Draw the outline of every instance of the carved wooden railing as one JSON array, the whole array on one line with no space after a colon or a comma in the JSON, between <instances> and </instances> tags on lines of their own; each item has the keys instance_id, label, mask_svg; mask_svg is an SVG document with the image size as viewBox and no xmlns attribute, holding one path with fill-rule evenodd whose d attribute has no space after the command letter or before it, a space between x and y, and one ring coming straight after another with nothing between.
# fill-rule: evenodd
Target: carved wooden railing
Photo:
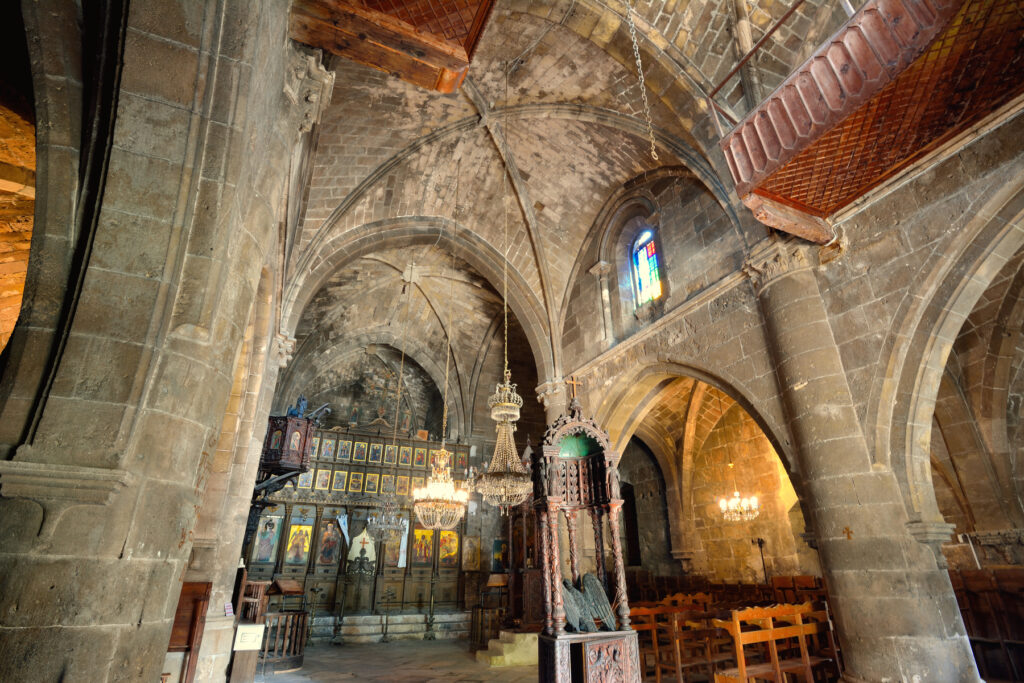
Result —
<instances>
[{"instance_id":1,"label":"carved wooden railing","mask_svg":"<svg viewBox=\"0 0 1024 683\"><path fill-rule=\"evenodd\" d=\"M302 665L309 615L307 611L283 611L281 612L269 612L264 615L265 630L263 647L260 655L264 665L269 665L275 669L293 668Z\"/></svg>"}]
</instances>

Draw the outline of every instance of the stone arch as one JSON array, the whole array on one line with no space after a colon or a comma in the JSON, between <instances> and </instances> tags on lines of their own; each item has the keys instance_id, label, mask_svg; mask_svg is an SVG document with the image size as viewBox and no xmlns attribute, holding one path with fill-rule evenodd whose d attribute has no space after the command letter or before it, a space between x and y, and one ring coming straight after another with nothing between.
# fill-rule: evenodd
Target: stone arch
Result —
<instances>
[{"instance_id":1,"label":"stone arch","mask_svg":"<svg viewBox=\"0 0 1024 683\"><path fill-rule=\"evenodd\" d=\"M607 264L608 288L612 289L615 283L616 255L625 222L646 211L646 216L660 209L656 196L660 188L671 182L683 179L696 181L713 197L734 227L741 243L746 243L745 235L746 229L724 186L716 179L712 182L705 168L675 165L662 167L641 173L623 184L608 197L594 219L567 280L557 321L557 328L560 332L564 331L571 307L571 294L576 281L596 261L600 264ZM616 310L607 312L609 318L607 322L615 332L616 338L623 326L615 317ZM609 301L614 310L616 303ZM610 300L615 292L609 292Z\"/></svg>"},{"instance_id":2,"label":"stone arch","mask_svg":"<svg viewBox=\"0 0 1024 683\"><path fill-rule=\"evenodd\" d=\"M889 351L884 373L877 381L872 394L875 417L874 460L891 468L900 486L908 516L912 522L941 522L931 479L930 448L932 421L940 383L954 340L980 297L1005 264L1024 244L1024 178L1016 178L997 192L977 213L975 217L948 247L920 283L921 297L904 299L895 319L901 322L892 329L883 348Z\"/></svg>"},{"instance_id":3,"label":"stone arch","mask_svg":"<svg viewBox=\"0 0 1024 683\"><path fill-rule=\"evenodd\" d=\"M31 429L39 417L47 376L55 365L53 358L40 362L40 356L52 355L51 350L61 335L61 327L68 324L62 312L75 266L72 258L79 235L76 229L80 198L80 138L83 124L82 69L82 30L79 25L77 4L71 0L56 0L45 3L28 3L22 9L28 47L35 109L36 149L35 213L20 316L0 359L0 458L23 440L31 437ZM58 32L63 39L53 39Z\"/></svg>"},{"instance_id":4,"label":"stone arch","mask_svg":"<svg viewBox=\"0 0 1024 683\"><path fill-rule=\"evenodd\" d=\"M301 388L295 384L302 378L297 376L293 370L299 366L297 360L302 359L307 366L328 369L351 358L355 354L362 352L365 347L372 345L388 347L396 353L401 353L399 336L387 330L378 329L351 337L342 348L335 346L324 349L314 349L311 355L306 355L301 348L296 353L293 360L282 375L277 393L279 400L286 402L297 394ZM430 377L438 391L443 395L444 362L438 361L435 354L422 343L407 337L401 344L405 349L406 356L416 362ZM454 413L450 413L450 418L455 417L455 426L461 439L466 433L471 403L465 398L464 379L461 373L456 373L455 379L457 391L450 397L455 407ZM329 361L322 366L316 363L316 358L329 354ZM385 416L390 421L393 416Z\"/></svg>"},{"instance_id":5,"label":"stone arch","mask_svg":"<svg viewBox=\"0 0 1024 683\"><path fill-rule=\"evenodd\" d=\"M683 127L693 138L695 144L701 142L709 148L714 144L714 128L703 104L706 99L705 84L698 81L698 77L703 81L703 75L698 72L696 77L681 66L689 62L680 49L666 39L657 28L646 21L639 6L634 16L639 51L646 71L668 74L667 84L659 91L654 89L650 80L647 85L657 99L683 123ZM608 40L618 27L625 25L626 17L615 11L606 3L599 0L580 0L573 5L573 10L579 13L579 18L565 22L566 27L603 50L631 74L635 72L635 63L629 51L607 50ZM550 5L517 1L511 9L552 21ZM603 30L595 31L595 25L600 25ZM689 109L684 106L693 103Z\"/></svg>"},{"instance_id":6,"label":"stone arch","mask_svg":"<svg viewBox=\"0 0 1024 683\"><path fill-rule=\"evenodd\" d=\"M292 271L298 275L289 284L289 289L302 284L306 274L316 268L328 250L327 244L337 238L332 234L351 209L398 166L426 147L447 142L479 126L479 117L469 117L443 126L409 143L366 176L334 209L310 237ZM698 149L670 132L656 127L654 134L658 145L683 161L683 167L664 167L642 174L623 187L635 187L629 183L643 183L682 171L699 179L738 227L740 223L736 193L722 181L722 177ZM642 139L647 135L646 123L636 117L580 103L538 103L496 108L486 113L489 117L506 121L535 118L550 118L594 124L618 130ZM585 241L584 248L591 244Z\"/></svg>"},{"instance_id":7,"label":"stone arch","mask_svg":"<svg viewBox=\"0 0 1024 683\"><path fill-rule=\"evenodd\" d=\"M670 361L664 361L642 366L620 376L612 388L606 392L595 413L597 421L608 429L614 447L618 450L642 419L666 381L682 377L690 377L712 386L728 395L748 413L764 433L782 460L798 491L799 471L794 453L784 446L785 440L779 436L786 432L781 426L771 424L757 408L755 403L739 381L725 373L717 375L696 366Z\"/></svg>"},{"instance_id":8,"label":"stone arch","mask_svg":"<svg viewBox=\"0 0 1024 683\"><path fill-rule=\"evenodd\" d=\"M792 541L801 547L802 540L796 532L804 532L812 518L809 512L810 503L795 464L795 454L787 452L779 435L785 432L774 429L739 383L731 377L716 375L695 366L672 362L659 362L627 373L608 391L596 412L598 421L609 429L614 447L619 450L635 435L648 445L666 479L666 499L669 509L669 523L674 555L685 562L701 562L700 558L706 559L706 550L695 525L693 516L694 459L701 446L702 437L696 433L700 416L709 409L706 396L710 392L718 393L725 399L718 414L714 418L716 424L738 407L746 419L757 427L771 446L795 491L804 525L795 528ZM683 432L677 443L648 427L645 417L662 400L663 392L682 379L693 380L694 384L685 409Z\"/></svg>"},{"instance_id":9,"label":"stone arch","mask_svg":"<svg viewBox=\"0 0 1024 683\"><path fill-rule=\"evenodd\" d=\"M296 327L301 314L319 288L345 263L373 251L401 246L434 245L447 250L452 250L474 268L497 289L501 285L503 256L499 251L471 231L444 217L421 217L417 216L382 220L367 224L334 237L322 245L313 267L297 276L285 290L282 319L284 331L291 333ZM525 331L540 377L556 377L552 346L543 306L529 286L514 268L509 268L509 307Z\"/></svg>"}]
</instances>

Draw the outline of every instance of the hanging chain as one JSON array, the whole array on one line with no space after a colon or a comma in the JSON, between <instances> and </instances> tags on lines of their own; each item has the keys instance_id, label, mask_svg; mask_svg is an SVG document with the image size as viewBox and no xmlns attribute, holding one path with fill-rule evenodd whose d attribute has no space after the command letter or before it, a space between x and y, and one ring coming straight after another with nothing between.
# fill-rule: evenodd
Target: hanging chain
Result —
<instances>
[{"instance_id":1,"label":"hanging chain","mask_svg":"<svg viewBox=\"0 0 1024 683\"><path fill-rule=\"evenodd\" d=\"M396 394L396 406L395 421L393 426L392 447L396 446L401 402L402 379L404 374L404 367L405 353L404 342L407 325L407 320L409 305L412 294L411 281L414 276L414 270L415 266L414 262L410 262L409 269L410 282L403 284L403 292L407 291L403 314L402 313L401 333L399 343L401 355Z\"/></svg>"},{"instance_id":2,"label":"hanging chain","mask_svg":"<svg viewBox=\"0 0 1024 683\"><path fill-rule=\"evenodd\" d=\"M627 9L627 18L638 75L638 85L641 95L644 109L644 113L650 145L650 152L652 159L656 161L659 159L656 149L650 106L646 90L643 68L641 59L633 14L634 10L631 0L625 0Z\"/></svg>"},{"instance_id":3,"label":"hanging chain","mask_svg":"<svg viewBox=\"0 0 1024 683\"><path fill-rule=\"evenodd\" d=\"M505 79L505 93L506 113L505 117L506 159L503 177L503 191L502 195L503 205L503 247L504 251L503 268L503 288L502 301L503 305L504 363L503 377L507 383L509 377L508 356L508 307L507 303L508 289L508 258L509 254L507 192L510 170L507 165L511 159L511 137L508 126L508 116L507 112L508 102L508 90L509 76L506 70Z\"/></svg>"},{"instance_id":4,"label":"hanging chain","mask_svg":"<svg viewBox=\"0 0 1024 683\"><path fill-rule=\"evenodd\" d=\"M460 190L461 170L461 154L457 163L454 210L456 219L453 223L453 229L450 271L449 276L449 301L448 323L445 332L446 340L443 397L441 447L444 451L447 437L447 428L449 408L447 398L448 394L449 372L451 354L451 341L452 321L454 306L454 283L456 266L454 245L458 224Z\"/></svg>"},{"instance_id":5,"label":"hanging chain","mask_svg":"<svg viewBox=\"0 0 1024 683\"><path fill-rule=\"evenodd\" d=\"M503 200L504 222L504 249L503 272L503 313L504 321L503 325L504 331L504 375L506 379L509 374L508 359L508 307L507 303L508 289L508 258L509 254L507 196L505 192L507 177L507 171L503 177Z\"/></svg>"}]
</instances>

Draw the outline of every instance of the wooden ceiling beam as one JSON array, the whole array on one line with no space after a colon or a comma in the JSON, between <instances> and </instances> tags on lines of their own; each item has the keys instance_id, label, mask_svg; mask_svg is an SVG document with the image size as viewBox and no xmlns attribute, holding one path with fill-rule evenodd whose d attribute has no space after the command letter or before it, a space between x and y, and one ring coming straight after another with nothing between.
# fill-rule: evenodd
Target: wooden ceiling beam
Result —
<instances>
[{"instance_id":1,"label":"wooden ceiling beam","mask_svg":"<svg viewBox=\"0 0 1024 683\"><path fill-rule=\"evenodd\" d=\"M459 44L443 40L422 31L390 15L342 1L326 2L319 0L296 0L292 8L290 30L293 40L316 46L335 33L340 33L402 54L435 67L457 71L467 68L469 62L465 48Z\"/></svg>"}]
</instances>

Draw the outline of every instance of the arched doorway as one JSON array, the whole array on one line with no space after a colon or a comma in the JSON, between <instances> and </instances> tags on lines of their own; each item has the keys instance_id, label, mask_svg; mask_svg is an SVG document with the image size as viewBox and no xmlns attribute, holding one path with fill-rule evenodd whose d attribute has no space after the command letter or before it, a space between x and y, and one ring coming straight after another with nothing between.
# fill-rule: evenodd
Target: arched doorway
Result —
<instances>
[{"instance_id":1,"label":"arched doorway","mask_svg":"<svg viewBox=\"0 0 1024 683\"><path fill-rule=\"evenodd\" d=\"M27 43L19 3L7 3L0 11L0 50L4 65L4 77L0 82L0 352L6 346L20 313L28 263L35 209L35 173L36 169L35 128L36 124Z\"/></svg>"}]
</instances>

